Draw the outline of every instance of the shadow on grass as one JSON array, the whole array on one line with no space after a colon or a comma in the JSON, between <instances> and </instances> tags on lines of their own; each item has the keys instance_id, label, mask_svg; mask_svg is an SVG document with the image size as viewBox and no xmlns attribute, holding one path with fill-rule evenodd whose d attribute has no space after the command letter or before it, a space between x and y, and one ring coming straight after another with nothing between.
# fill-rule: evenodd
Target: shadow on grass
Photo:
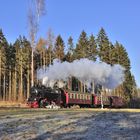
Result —
<instances>
[{"instance_id":1,"label":"shadow on grass","mask_svg":"<svg viewBox=\"0 0 140 140\"><path fill-rule=\"evenodd\" d=\"M54 130L51 132L46 132L42 134L37 136L36 138L30 140L139 140L140 136L140 113L124 113L116 112L118 113L112 112L104 112L102 113L94 114L90 117L79 119L78 121L68 125L60 127L60 128L56 130L54 127ZM72 126L76 126L73 130L67 131L64 130L70 129L68 128ZM86 129L81 129L81 128L85 128ZM137 122L137 126L136 124ZM59 133L58 131L59 129Z\"/></svg>"},{"instance_id":2,"label":"shadow on grass","mask_svg":"<svg viewBox=\"0 0 140 140\"><path fill-rule=\"evenodd\" d=\"M78 112L68 112L70 113L65 113L53 114L53 116L45 114L47 115L45 117L41 117L39 116L34 119L20 119L14 120L10 118L6 118L10 120L7 124L7 122L0 123L0 139L3 134L5 131L7 136L12 135L14 139L20 132L20 135L25 135L32 129L35 129L35 138L32 138L32 136L25 136L25 140L26 139L35 140L139 140L140 136L139 131L140 133L140 113L117 112L91 112L90 111L89 116L84 116L84 114L89 112L84 112L82 117L78 116ZM41 132L41 128L46 122L46 126L48 125L46 121L46 119L49 123L49 124L53 126L53 120L57 120L59 121L61 125L58 124L57 126L51 129L52 131L47 130L48 128L49 127L45 127L47 128ZM66 119L66 121L72 119L77 119L73 122L69 122L66 124L61 124L61 120L62 121ZM24 139L22 136L21 140Z\"/></svg>"}]
</instances>

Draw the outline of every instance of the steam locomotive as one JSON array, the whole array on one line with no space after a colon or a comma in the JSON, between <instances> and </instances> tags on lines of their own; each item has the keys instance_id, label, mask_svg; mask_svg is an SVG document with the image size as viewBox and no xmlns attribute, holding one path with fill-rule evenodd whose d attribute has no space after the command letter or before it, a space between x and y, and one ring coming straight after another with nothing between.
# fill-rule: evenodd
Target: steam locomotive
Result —
<instances>
[{"instance_id":1,"label":"steam locomotive","mask_svg":"<svg viewBox=\"0 0 140 140\"><path fill-rule=\"evenodd\" d=\"M35 86L31 88L30 96L28 99L28 105L32 108L50 107L50 108L55 106L63 108L64 107L70 107L74 105L77 105L81 107L98 107L102 105L109 107L123 107L124 105L123 99L121 97L115 96L101 96L100 94L86 93L81 93L74 91L69 91L59 88L55 88L53 89L49 87L41 86Z\"/></svg>"}]
</instances>

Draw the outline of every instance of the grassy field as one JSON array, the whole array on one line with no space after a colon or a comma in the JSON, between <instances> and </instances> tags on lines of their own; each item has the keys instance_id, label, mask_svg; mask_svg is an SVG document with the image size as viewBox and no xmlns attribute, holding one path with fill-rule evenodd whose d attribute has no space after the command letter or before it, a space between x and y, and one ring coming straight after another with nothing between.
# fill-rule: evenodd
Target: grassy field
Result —
<instances>
[{"instance_id":1,"label":"grassy field","mask_svg":"<svg viewBox=\"0 0 140 140\"><path fill-rule=\"evenodd\" d=\"M138 112L140 112L140 109L133 109L125 108L121 109L105 108L104 109L98 108L89 108L73 109L66 109L68 108L64 109L66 108L62 109L51 109L41 108L37 108L21 107L0 107L0 115L3 114L3 115L7 113L8 115L8 113L12 114L19 113L23 114L34 113L32 112L36 113L40 112L44 113L49 112L74 112L72 111L76 112L80 111L81 113L81 111L84 112L135 112L133 113Z\"/></svg>"},{"instance_id":2,"label":"grassy field","mask_svg":"<svg viewBox=\"0 0 140 140\"><path fill-rule=\"evenodd\" d=\"M96 109L62 109L56 110L40 109L20 108L14 107L16 108L0 107L0 139L5 140L9 139L16 140L53 140L74 140L72 139L81 140L113 140L111 139L118 140L122 140L129 139L127 140L139 139L140 135L139 133L140 129L140 110L138 109Z\"/></svg>"}]
</instances>

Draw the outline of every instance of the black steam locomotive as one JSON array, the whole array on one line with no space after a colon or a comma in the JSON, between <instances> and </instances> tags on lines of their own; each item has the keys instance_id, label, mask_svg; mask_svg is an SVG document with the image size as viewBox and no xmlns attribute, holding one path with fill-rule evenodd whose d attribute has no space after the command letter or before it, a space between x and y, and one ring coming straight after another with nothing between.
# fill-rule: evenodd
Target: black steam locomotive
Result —
<instances>
[{"instance_id":1,"label":"black steam locomotive","mask_svg":"<svg viewBox=\"0 0 140 140\"><path fill-rule=\"evenodd\" d=\"M115 96L101 96L100 94L88 93L83 93L76 91L70 91L64 90L60 88L55 88L53 89L49 87L41 86L31 87L30 97L28 99L28 104L31 108L48 107L52 107L56 106L61 107L69 107L74 105L78 105L81 107L97 107L102 105L106 106L115 107L123 107L124 105L123 99L121 97Z\"/></svg>"},{"instance_id":2,"label":"black steam locomotive","mask_svg":"<svg viewBox=\"0 0 140 140\"><path fill-rule=\"evenodd\" d=\"M64 91L62 89L56 88L53 89L49 87L41 86L35 86L31 88L30 97L28 99L28 105L31 107L36 108L41 107L45 107L45 106L54 104L60 106L64 106L65 103L63 102L62 104L62 101L65 101Z\"/></svg>"}]
</instances>

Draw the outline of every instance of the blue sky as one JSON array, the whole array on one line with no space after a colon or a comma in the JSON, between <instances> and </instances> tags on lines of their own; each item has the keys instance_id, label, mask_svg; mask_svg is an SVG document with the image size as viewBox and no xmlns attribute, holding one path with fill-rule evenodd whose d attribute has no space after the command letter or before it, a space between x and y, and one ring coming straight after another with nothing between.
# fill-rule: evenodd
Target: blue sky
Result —
<instances>
[{"instance_id":1,"label":"blue sky","mask_svg":"<svg viewBox=\"0 0 140 140\"><path fill-rule=\"evenodd\" d=\"M104 28L111 42L115 42L116 40L123 44L127 51L131 62L131 70L135 77L138 86L140 87L140 77L139 73L140 65L139 57L140 47L140 7L139 9L140 4L140 0L46 0L46 6L47 12L46 16L42 17L40 24L40 29L38 33L38 36L46 37L47 32L50 27L56 37L60 33L65 42L67 45L67 40L69 36L72 36L75 43L77 41L80 34L82 30L86 31L89 36L92 32L96 36L102 26ZM28 0L1 0L0 9L0 28L2 28L4 34L8 41L9 42L14 42L19 35L24 35L28 38L27 22L27 18Z\"/></svg>"}]
</instances>

